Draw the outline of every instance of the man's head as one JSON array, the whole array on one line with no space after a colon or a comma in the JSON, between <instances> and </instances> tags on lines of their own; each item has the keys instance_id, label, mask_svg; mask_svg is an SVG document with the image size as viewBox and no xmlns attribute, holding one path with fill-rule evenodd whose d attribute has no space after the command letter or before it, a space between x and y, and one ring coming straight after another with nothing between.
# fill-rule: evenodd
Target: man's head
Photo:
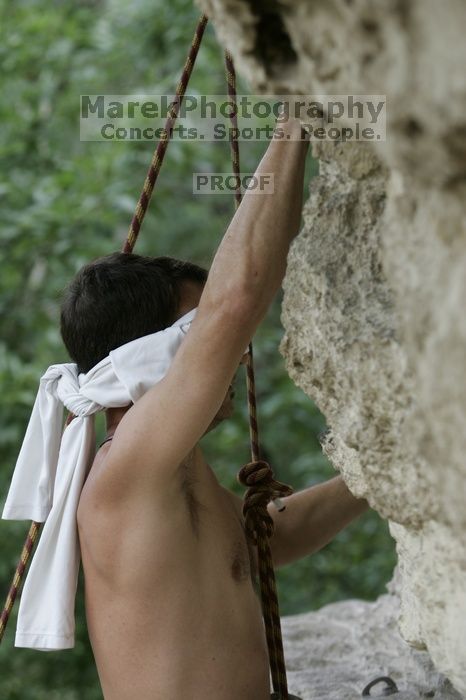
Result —
<instances>
[{"instance_id":1,"label":"man's head","mask_svg":"<svg viewBox=\"0 0 466 700\"><path fill-rule=\"evenodd\" d=\"M86 373L114 349L137 338L157 332L169 326L190 309L197 305L208 275L207 270L192 263L169 257L146 257L133 254L114 253L98 259L85 266L79 271L66 290L61 307L61 332L64 343L79 372Z\"/></svg>"},{"instance_id":2,"label":"man's head","mask_svg":"<svg viewBox=\"0 0 466 700\"><path fill-rule=\"evenodd\" d=\"M96 260L82 268L69 285L64 295L61 307L61 335L72 360L77 364L79 372L86 373L114 349L137 338L154 333L167 327L190 310L198 306L208 274L207 270L192 263L169 257L146 257L133 254L115 253ZM222 404L208 431L230 416L233 409L232 401L234 393L231 385ZM127 408L107 409L107 428L116 426ZM245 355L241 363L247 361Z\"/></svg>"}]
</instances>

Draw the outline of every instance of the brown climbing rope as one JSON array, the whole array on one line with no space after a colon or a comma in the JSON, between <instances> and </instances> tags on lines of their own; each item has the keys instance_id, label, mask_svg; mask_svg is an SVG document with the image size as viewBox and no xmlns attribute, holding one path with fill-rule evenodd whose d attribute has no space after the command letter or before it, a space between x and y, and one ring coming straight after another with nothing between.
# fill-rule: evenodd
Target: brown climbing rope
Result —
<instances>
[{"instance_id":1,"label":"brown climbing rope","mask_svg":"<svg viewBox=\"0 0 466 700\"><path fill-rule=\"evenodd\" d=\"M18 592L21 581L29 559L38 536L42 523L33 521L31 525L22 550L19 562L18 562L14 576L8 592L5 604L0 617L0 643L3 638L7 623Z\"/></svg>"},{"instance_id":2,"label":"brown climbing rope","mask_svg":"<svg viewBox=\"0 0 466 700\"><path fill-rule=\"evenodd\" d=\"M247 488L244 498L245 531L248 537L257 548L258 552L261 599L274 693L273 697L279 700L289 700L275 578L269 540L273 533L273 520L267 509L268 502L274 501L279 511L284 509L279 497L292 494L292 488L275 480L269 464L261 459L258 432L253 361L253 348L250 342L247 361L246 372L251 452L252 461L242 467L238 474L238 481ZM131 253L136 243L172 133L172 129L176 120L194 65L208 19L203 14L198 22L186 62L160 139L151 161L123 249L124 253ZM225 50L225 62L228 94L233 108L230 117L234 131L229 133L233 173L235 177L235 209L240 205L242 197L241 190L238 140L235 130L237 126L236 78L232 55ZM0 643L3 636L25 569L41 527L42 523L32 522L0 619ZM75 417L70 414L67 420L67 424Z\"/></svg>"},{"instance_id":3,"label":"brown climbing rope","mask_svg":"<svg viewBox=\"0 0 466 700\"><path fill-rule=\"evenodd\" d=\"M244 497L243 513L245 517L246 534L253 544L257 546L262 609L266 633L273 687L281 700L288 700L287 678L284 657L276 583L269 541L274 529L273 520L266 507L270 501L276 501L277 508L284 510L279 498L292 493L292 488L273 479L273 473L267 462L261 460L257 418L254 368L253 363L253 347L251 341L247 358L246 373L251 453L251 462L242 467L238 474L238 481L244 486L248 487ZM233 173L235 177L235 208L237 209L242 200L240 176L239 149L237 129L236 76L232 55L225 50L225 63L228 94L233 107L230 116L232 127L230 134L230 141Z\"/></svg>"},{"instance_id":4,"label":"brown climbing rope","mask_svg":"<svg viewBox=\"0 0 466 700\"><path fill-rule=\"evenodd\" d=\"M206 15L202 15L198 22L189 52L177 87L174 101L170 106L169 114L156 149L154 153L130 227L127 239L122 250L126 253L132 253L144 218L151 198L152 194L172 133L172 128L175 122L191 75L208 19Z\"/></svg>"}]
</instances>

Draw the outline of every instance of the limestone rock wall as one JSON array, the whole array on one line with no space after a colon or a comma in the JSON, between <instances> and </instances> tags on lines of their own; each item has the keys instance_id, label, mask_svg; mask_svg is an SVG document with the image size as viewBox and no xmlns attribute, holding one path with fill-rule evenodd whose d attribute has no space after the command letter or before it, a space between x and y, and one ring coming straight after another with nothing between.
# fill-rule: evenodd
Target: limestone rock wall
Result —
<instances>
[{"instance_id":1,"label":"limestone rock wall","mask_svg":"<svg viewBox=\"0 0 466 700\"><path fill-rule=\"evenodd\" d=\"M393 700L418 700L422 698L433 698L437 700L461 700L461 696L446 678L438 674L427 652L414 649L401 639L396 626L396 620L399 610L399 598L395 595L383 595L374 603L356 600L340 602L325 606L318 611L283 618L282 629L287 667L287 675L290 692L305 700L358 700L369 683L382 676L390 678L396 685L398 692L393 695ZM387 684L379 683L371 691L371 697L381 697Z\"/></svg>"},{"instance_id":2,"label":"limestone rock wall","mask_svg":"<svg viewBox=\"0 0 466 700\"><path fill-rule=\"evenodd\" d=\"M281 347L292 379L320 405L330 428L324 448L356 496L363 496L388 520L397 544L401 577L400 631L413 647L427 649L436 667L450 679L460 693L466 694L466 126L466 3L462 0L234 0L196 0L213 22L220 41L233 53L238 69L249 79L252 91L267 93L334 94L387 94L387 142L316 145L313 152L320 160L320 176L311 183L311 193L304 210L304 227L290 250L282 318L286 333Z\"/></svg>"}]
</instances>

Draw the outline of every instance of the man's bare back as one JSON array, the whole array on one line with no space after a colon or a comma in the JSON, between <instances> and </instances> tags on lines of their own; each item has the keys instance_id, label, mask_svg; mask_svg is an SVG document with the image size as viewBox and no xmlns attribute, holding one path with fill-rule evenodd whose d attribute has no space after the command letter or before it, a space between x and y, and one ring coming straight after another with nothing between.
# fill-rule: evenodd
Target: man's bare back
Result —
<instances>
[{"instance_id":1,"label":"man's bare back","mask_svg":"<svg viewBox=\"0 0 466 700\"><path fill-rule=\"evenodd\" d=\"M166 490L162 499L152 494L145 502L125 500L115 505L110 497L112 476L106 468L110 444L105 444L98 453L83 489L78 510L78 527L85 580L85 600L88 629L105 700L164 700L178 698L182 700L270 700L267 648L259 601L254 589L255 561L244 534L241 500L222 487L197 446L181 469L171 492Z\"/></svg>"}]
</instances>

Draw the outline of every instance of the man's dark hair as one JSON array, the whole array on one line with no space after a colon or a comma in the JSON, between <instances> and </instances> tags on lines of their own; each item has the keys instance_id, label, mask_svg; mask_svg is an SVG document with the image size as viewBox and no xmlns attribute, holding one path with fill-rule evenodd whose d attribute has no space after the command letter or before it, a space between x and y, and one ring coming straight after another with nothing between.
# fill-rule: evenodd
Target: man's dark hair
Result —
<instances>
[{"instance_id":1,"label":"man's dark hair","mask_svg":"<svg viewBox=\"0 0 466 700\"><path fill-rule=\"evenodd\" d=\"M69 285L62 300L60 325L62 338L72 360L77 364L79 372L86 373L114 349L137 338L159 331L171 325L176 319L180 301L180 291L183 281L192 281L205 284L208 274L207 270L193 263L165 256L149 257L125 253L115 253L98 259L83 267Z\"/></svg>"}]
</instances>

